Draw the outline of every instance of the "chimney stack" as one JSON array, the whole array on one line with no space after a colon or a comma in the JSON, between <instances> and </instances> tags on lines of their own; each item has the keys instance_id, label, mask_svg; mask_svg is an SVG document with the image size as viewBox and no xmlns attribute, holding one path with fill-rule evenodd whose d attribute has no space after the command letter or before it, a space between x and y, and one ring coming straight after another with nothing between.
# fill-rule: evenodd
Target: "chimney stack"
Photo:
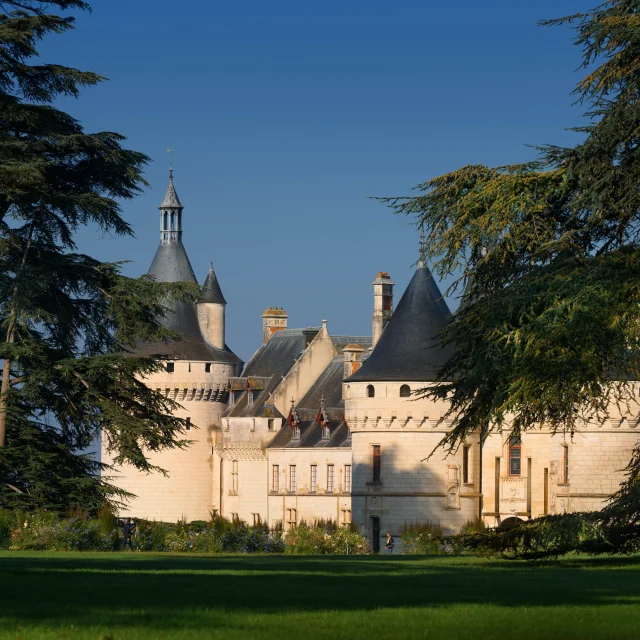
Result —
<instances>
[{"instance_id":1,"label":"chimney stack","mask_svg":"<svg viewBox=\"0 0 640 640\"><path fill-rule=\"evenodd\" d=\"M344 374L344 379L346 379L358 371L362 364L362 357L364 352L364 348L357 344L347 344L343 350Z\"/></svg>"},{"instance_id":2,"label":"chimney stack","mask_svg":"<svg viewBox=\"0 0 640 640\"><path fill-rule=\"evenodd\" d=\"M372 330L372 346L375 347L383 331L390 319L393 313L393 288L394 284L387 272L379 272L373 284L374 292L374 306Z\"/></svg>"},{"instance_id":3,"label":"chimney stack","mask_svg":"<svg viewBox=\"0 0 640 640\"><path fill-rule=\"evenodd\" d=\"M266 344L276 332L281 331L287 328L288 315L285 310L279 307L270 307L262 313L263 325L263 344Z\"/></svg>"}]
</instances>

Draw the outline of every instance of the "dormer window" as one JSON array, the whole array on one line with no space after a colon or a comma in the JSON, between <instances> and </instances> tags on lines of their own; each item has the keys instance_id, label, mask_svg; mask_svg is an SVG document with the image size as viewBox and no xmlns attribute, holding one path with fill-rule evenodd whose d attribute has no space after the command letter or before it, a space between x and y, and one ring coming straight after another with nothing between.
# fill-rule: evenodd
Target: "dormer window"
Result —
<instances>
[{"instance_id":1,"label":"dormer window","mask_svg":"<svg viewBox=\"0 0 640 640\"><path fill-rule=\"evenodd\" d=\"M351 430L348 426L347 428L346 439L349 440L351 439Z\"/></svg>"},{"instance_id":2,"label":"dormer window","mask_svg":"<svg viewBox=\"0 0 640 640\"><path fill-rule=\"evenodd\" d=\"M247 401L249 406L253 405L254 401L254 394L253 390L249 389L247 393L248 395L248 399Z\"/></svg>"},{"instance_id":3,"label":"dormer window","mask_svg":"<svg viewBox=\"0 0 640 640\"><path fill-rule=\"evenodd\" d=\"M326 425L322 427L322 439L325 440L329 439L330 437L330 430L328 426Z\"/></svg>"},{"instance_id":4,"label":"dormer window","mask_svg":"<svg viewBox=\"0 0 640 640\"><path fill-rule=\"evenodd\" d=\"M297 424L293 426L293 431L292 440L300 440L300 428Z\"/></svg>"}]
</instances>

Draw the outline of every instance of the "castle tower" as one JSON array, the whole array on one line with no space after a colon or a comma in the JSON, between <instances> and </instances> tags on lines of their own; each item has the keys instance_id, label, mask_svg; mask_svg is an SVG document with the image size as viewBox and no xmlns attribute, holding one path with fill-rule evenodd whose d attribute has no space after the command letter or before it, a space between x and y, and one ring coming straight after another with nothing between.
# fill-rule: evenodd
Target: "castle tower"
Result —
<instances>
[{"instance_id":1,"label":"castle tower","mask_svg":"<svg viewBox=\"0 0 640 640\"><path fill-rule=\"evenodd\" d=\"M176 415L187 420L187 431L182 437L192 443L183 449L174 449L148 453L151 463L167 471L167 477L157 473L143 474L130 467L122 467L116 483L136 496L123 514L152 520L167 521L208 519L213 505L213 496L218 494L219 472L212 452L215 430L220 427L220 417L227 404L229 379L240 374L243 362L225 345L225 300L211 265L198 303L176 302L168 306L162 321L164 325L180 333L180 338L165 344L143 343L136 348L139 355L161 355L165 361L165 369L149 375L144 381L147 386L166 395L181 406L174 411ZM160 243L148 273L160 282L177 282L198 283L183 244L183 208L175 188L171 169L167 191L160 206ZM103 460L109 462L109 453L103 450Z\"/></svg>"},{"instance_id":2,"label":"castle tower","mask_svg":"<svg viewBox=\"0 0 640 640\"><path fill-rule=\"evenodd\" d=\"M380 337L384 329L391 318L393 311L393 288L394 284L387 272L379 272L373 284L374 292L374 305L372 329L372 345L374 348Z\"/></svg>"}]
</instances>

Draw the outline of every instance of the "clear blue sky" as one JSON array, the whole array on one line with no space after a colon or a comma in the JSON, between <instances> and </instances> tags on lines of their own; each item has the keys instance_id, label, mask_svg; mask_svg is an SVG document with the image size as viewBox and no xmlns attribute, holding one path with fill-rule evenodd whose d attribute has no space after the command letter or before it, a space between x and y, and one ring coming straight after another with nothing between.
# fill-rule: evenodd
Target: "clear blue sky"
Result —
<instances>
[{"instance_id":1,"label":"clear blue sky","mask_svg":"<svg viewBox=\"0 0 640 640\"><path fill-rule=\"evenodd\" d=\"M150 0L97 0L92 14L80 15L75 33L47 39L41 59L99 72L111 80L84 93L79 101L63 101L60 105L82 121L87 131L112 130L127 136L130 147L148 154L153 160L145 175L152 188L124 206L126 218L135 226L136 239L101 237L94 229L82 233L79 248L104 260L132 260L125 272L135 276L147 271L159 241L157 208L167 184L168 146L174 146L175 183L184 207L184 241L197 277L202 281L212 260L227 300L227 344L246 360L258 346L261 338L261 312L272 304L288 309L290 326L316 325L327 317L331 333L371 334L372 282L378 271L388 270L396 284L396 303L410 279L417 256L416 229L369 196L405 195L416 184L469 163L502 164L532 159L534 151L525 145L575 142L576 135L565 130L579 122L580 111L569 94L578 79L579 52L568 29L537 27L537 21L591 8L587 0L486 1L461 0L457 2L352 0L313 2L265 0L222 2Z\"/></svg>"}]
</instances>

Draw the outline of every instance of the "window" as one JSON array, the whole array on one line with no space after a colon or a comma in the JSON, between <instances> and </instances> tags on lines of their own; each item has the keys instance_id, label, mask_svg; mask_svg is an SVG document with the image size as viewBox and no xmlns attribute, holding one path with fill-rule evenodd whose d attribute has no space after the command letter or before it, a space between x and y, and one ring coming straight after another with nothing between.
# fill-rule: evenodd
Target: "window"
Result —
<instances>
[{"instance_id":1,"label":"window","mask_svg":"<svg viewBox=\"0 0 640 640\"><path fill-rule=\"evenodd\" d=\"M463 449L462 477L462 481L465 485L470 483L469 460L470 450L470 446L464 446Z\"/></svg>"},{"instance_id":2,"label":"window","mask_svg":"<svg viewBox=\"0 0 640 640\"><path fill-rule=\"evenodd\" d=\"M211 363L205 363L205 371L206 373L210 373L211 371Z\"/></svg>"},{"instance_id":3,"label":"window","mask_svg":"<svg viewBox=\"0 0 640 640\"><path fill-rule=\"evenodd\" d=\"M409 385L404 384L400 388L400 397L410 397L411 393Z\"/></svg>"},{"instance_id":4,"label":"window","mask_svg":"<svg viewBox=\"0 0 640 640\"><path fill-rule=\"evenodd\" d=\"M328 426L323 426L322 429L322 439L325 440L329 439L330 437L330 430Z\"/></svg>"},{"instance_id":5,"label":"window","mask_svg":"<svg viewBox=\"0 0 640 640\"><path fill-rule=\"evenodd\" d=\"M368 385L367 388L367 397L371 398L375 397L375 389L373 385Z\"/></svg>"},{"instance_id":6,"label":"window","mask_svg":"<svg viewBox=\"0 0 640 640\"><path fill-rule=\"evenodd\" d=\"M564 483L569 483L569 458L568 445L564 444L566 445L562 445L562 458L563 480Z\"/></svg>"},{"instance_id":7,"label":"window","mask_svg":"<svg viewBox=\"0 0 640 640\"><path fill-rule=\"evenodd\" d=\"M287 509L286 513L287 515L287 529L290 530L295 529L297 524L297 509Z\"/></svg>"},{"instance_id":8,"label":"window","mask_svg":"<svg viewBox=\"0 0 640 640\"><path fill-rule=\"evenodd\" d=\"M166 232L168 229L168 212L165 212L164 215L164 221L163 228Z\"/></svg>"},{"instance_id":9,"label":"window","mask_svg":"<svg viewBox=\"0 0 640 640\"><path fill-rule=\"evenodd\" d=\"M166 365L166 371L169 373L174 373L175 365L173 362L168 362Z\"/></svg>"},{"instance_id":10,"label":"window","mask_svg":"<svg viewBox=\"0 0 640 640\"><path fill-rule=\"evenodd\" d=\"M327 493L334 493L335 479L334 464L329 464L331 465L327 465Z\"/></svg>"},{"instance_id":11,"label":"window","mask_svg":"<svg viewBox=\"0 0 640 640\"><path fill-rule=\"evenodd\" d=\"M247 402L249 406L253 405L254 399L254 395L253 390L248 390L248 400Z\"/></svg>"},{"instance_id":12,"label":"window","mask_svg":"<svg viewBox=\"0 0 640 640\"><path fill-rule=\"evenodd\" d=\"M345 465L344 472L344 491L347 493L351 493L352 487L352 469L351 465Z\"/></svg>"},{"instance_id":13,"label":"window","mask_svg":"<svg viewBox=\"0 0 640 640\"><path fill-rule=\"evenodd\" d=\"M186 429L187 431L191 429L191 419L192 418L188 417L186 419Z\"/></svg>"},{"instance_id":14,"label":"window","mask_svg":"<svg viewBox=\"0 0 640 640\"><path fill-rule=\"evenodd\" d=\"M372 445L372 482L380 482L381 472L381 449L380 445Z\"/></svg>"},{"instance_id":15,"label":"window","mask_svg":"<svg viewBox=\"0 0 640 640\"><path fill-rule=\"evenodd\" d=\"M342 516L342 526L348 527L351 523L351 510L345 509L344 508L341 512Z\"/></svg>"},{"instance_id":16,"label":"window","mask_svg":"<svg viewBox=\"0 0 640 640\"><path fill-rule=\"evenodd\" d=\"M236 495L238 491L238 460L232 461L231 485L231 493Z\"/></svg>"},{"instance_id":17,"label":"window","mask_svg":"<svg viewBox=\"0 0 640 640\"><path fill-rule=\"evenodd\" d=\"M272 491L275 492L279 492L279 465L273 465L272 468Z\"/></svg>"},{"instance_id":18,"label":"window","mask_svg":"<svg viewBox=\"0 0 640 640\"><path fill-rule=\"evenodd\" d=\"M292 440L300 440L300 427L296 424L295 426L294 424L293 431Z\"/></svg>"},{"instance_id":19,"label":"window","mask_svg":"<svg viewBox=\"0 0 640 640\"><path fill-rule=\"evenodd\" d=\"M349 440L351 439L351 430L348 426L347 429L346 439Z\"/></svg>"},{"instance_id":20,"label":"window","mask_svg":"<svg viewBox=\"0 0 640 640\"><path fill-rule=\"evenodd\" d=\"M295 493L297 489L296 469L296 465L289 465L289 492Z\"/></svg>"},{"instance_id":21,"label":"window","mask_svg":"<svg viewBox=\"0 0 640 640\"><path fill-rule=\"evenodd\" d=\"M317 490L317 465L311 465L310 468L310 491L314 494Z\"/></svg>"},{"instance_id":22,"label":"window","mask_svg":"<svg viewBox=\"0 0 640 640\"><path fill-rule=\"evenodd\" d=\"M518 436L512 436L509 441L509 475L514 476L521 476L521 438Z\"/></svg>"},{"instance_id":23,"label":"window","mask_svg":"<svg viewBox=\"0 0 640 640\"><path fill-rule=\"evenodd\" d=\"M268 430L270 431L274 430L275 419L268 419Z\"/></svg>"},{"instance_id":24,"label":"window","mask_svg":"<svg viewBox=\"0 0 640 640\"><path fill-rule=\"evenodd\" d=\"M261 518L259 513L254 513L252 514L253 520L253 526L257 526L261 524Z\"/></svg>"}]
</instances>

